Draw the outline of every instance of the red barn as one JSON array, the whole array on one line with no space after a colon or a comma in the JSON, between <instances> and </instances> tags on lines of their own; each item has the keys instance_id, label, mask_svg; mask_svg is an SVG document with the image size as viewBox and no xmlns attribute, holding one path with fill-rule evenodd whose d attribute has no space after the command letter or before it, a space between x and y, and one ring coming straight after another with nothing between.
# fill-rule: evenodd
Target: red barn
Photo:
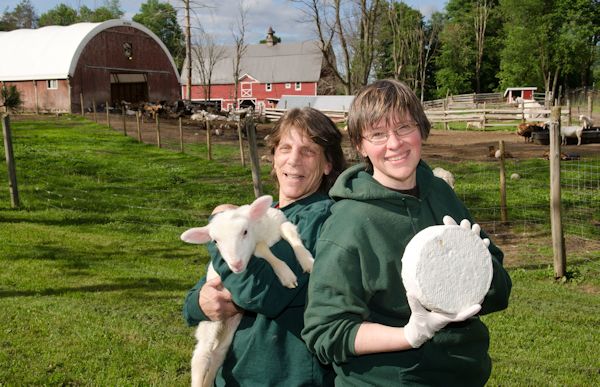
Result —
<instances>
[{"instance_id":1,"label":"red barn","mask_svg":"<svg viewBox=\"0 0 600 387\"><path fill-rule=\"evenodd\" d=\"M233 70L236 51L233 46L219 46L212 52L219 52L213 58L218 57L214 64L210 85L210 89L208 93L208 76L203 74L200 60L204 61L204 69L208 69L209 58L202 53L209 51L206 47L196 46L192 52L192 76L191 97L192 101L202 101L209 100L217 103L224 110L229 110L237 105L241 107L252 107L259 110L265 107L275 107L282 95L314 96L321 92L322 85L328 84L324 78L328 78L324 57L318 42L310 41L295 43L274 43L273 32L270 28L265 44L248 45L240 61L240 70L237 88L237 102ZM185 62L181 77L182 93L185 99L187 80L187 64Z\"/></svg>"},{"instance_id":2,"label":"red barn","mask_svg":"<svg viewBox=\"0 0 600 387\"><path fill-rule=\"evenodd\" d=\"M173 101L179 99L179 74L169 51L156 35L140 24L123 20L110 20L100 23L79 23L68 26L50 26L37 29L23 29L0 33L0 46L6 54L0 62L0 83L17 86L24 103L22 109L26 111L47 112L69 112L78 113L82 111L81 100L85 109L90 109L94 101L98 105L107 102L112 105L119 104L123 100L131 102L168 100Z\"/></svg>"}]
</instances>

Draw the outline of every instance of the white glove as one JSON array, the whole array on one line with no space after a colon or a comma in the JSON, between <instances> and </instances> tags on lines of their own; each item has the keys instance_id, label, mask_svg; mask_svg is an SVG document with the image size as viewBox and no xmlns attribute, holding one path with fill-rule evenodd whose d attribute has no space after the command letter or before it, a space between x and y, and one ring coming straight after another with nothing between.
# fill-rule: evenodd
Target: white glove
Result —
<instances>
[{"instance_id":1,"label":"white glove","mask_svg":"<svg viewBox=\"0 0 600 387\"><path fill-rule=\"evenodd\" d=\"M472 225L468 219L463 219L460 224L460 227L470 230L469 229L481 238L481 227L476 223ZM443 221L444 225L458 225L456 221L451 217L451 216L447 215L443 217ZM491 241L487 238L482 238L482 240L486 247L489 247Z\"/></svg>"},{"instance_id":2,"label":"white glove","mask_svg":"<svg viewBox=\"0 0 600 387\"><path fill-rule=\"evenodd\" d=\"M417 348L432 337L438 331L444 327L449 323L463 321L478 313L481 309L481 305L477 304L471 306L458 313L454 314L435 312L426 310L416 298L410 294L407 294L408 302L412 312L408 323L404 328L404 334L407 341L413 348Z\"/></svg>"}]
</instances>

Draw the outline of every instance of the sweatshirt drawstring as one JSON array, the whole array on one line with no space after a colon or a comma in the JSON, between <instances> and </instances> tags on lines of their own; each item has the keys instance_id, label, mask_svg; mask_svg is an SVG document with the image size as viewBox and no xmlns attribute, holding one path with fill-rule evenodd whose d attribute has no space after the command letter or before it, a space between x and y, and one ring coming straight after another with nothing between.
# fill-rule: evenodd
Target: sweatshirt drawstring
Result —
<instances>
[{"instance_id":1,"label":"sweatshirt drawstring","mask_svg":"<svg viewBox=\"0 0 600 387\"><path fill-rule=\"evenodd\" d=\"M413 217L409 207L406 202L406 200L403 196L402 200L407 212L410 219L410 223L413 231L413 236L417 234L417 230L415 225L413 221Z\"/></svg>"}]
</instances>

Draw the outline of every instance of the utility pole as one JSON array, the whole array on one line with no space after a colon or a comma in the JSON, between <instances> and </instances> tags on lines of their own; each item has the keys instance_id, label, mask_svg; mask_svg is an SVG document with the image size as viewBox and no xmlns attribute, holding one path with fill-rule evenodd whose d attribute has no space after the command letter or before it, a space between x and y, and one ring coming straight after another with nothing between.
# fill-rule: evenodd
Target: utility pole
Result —
<instances>
[{"instance_id":1,"label":"utility pole","mask_svg":"<svg viewBox=\"0 0 600 387\"><path fill-rule=\"evenodd\" d=\"M185 10L185 37L186 55L187 65L188 63L187 72L186 99L191 102L192 71L191 52L191 37L190 14L190 0L184 0Z\"/></svg>"}]
</instances>

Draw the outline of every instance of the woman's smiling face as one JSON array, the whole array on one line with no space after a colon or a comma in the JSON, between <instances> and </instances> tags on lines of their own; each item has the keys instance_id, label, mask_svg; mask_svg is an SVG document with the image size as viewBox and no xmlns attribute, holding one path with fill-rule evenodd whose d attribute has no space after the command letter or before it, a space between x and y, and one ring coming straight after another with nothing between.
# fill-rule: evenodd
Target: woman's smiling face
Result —
<instances>
[{"instance_id":1,"label":"woman's smiling face","mask_svg":"<svg viewBox=\"0 0 600 387\"><path fill-rule=\"evenodd\" d=\"M279 144L276 146L273 159L273 167L275 170L279 187L279 206L283 207L295 201L312 194L317 191L321 183L323 176L329 174L332 168L331 163L327 161L322 147L316 143L302 131L294 127L290 127L281 137Z\"/></svg>"},{"instance_id":2,"label":"woman's smiling face","mask_svg":"<svg viewBox=\"0 0 600 387\"><path fill-rule=\"evenodd\" d=\"M389 135L386 142L380 145L373 144L363 137L358 150L364 157L368 157L373 166L373 176L376 181L389 188L403 190L413 189L416 185L416 169L421 157L422 138L419 130L415 130L405 136L399 136L393 133L395 129L407 125L416 125L408 113L403 117L393 117L376 122L372 127L364 130L363 135L368 137L369 133L382 132Z\"/></svg>"}]
</instances>

